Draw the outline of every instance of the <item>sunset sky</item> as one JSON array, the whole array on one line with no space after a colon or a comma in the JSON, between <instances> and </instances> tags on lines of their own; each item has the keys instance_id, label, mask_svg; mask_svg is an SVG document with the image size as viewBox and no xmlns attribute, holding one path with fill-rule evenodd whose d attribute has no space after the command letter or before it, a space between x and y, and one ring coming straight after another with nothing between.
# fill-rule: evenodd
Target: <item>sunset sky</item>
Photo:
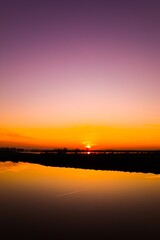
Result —
<instances>
[{"instance_id":1,"label":"sunset sky","mask_svg":"<svg viewBox=\"0 0 160 240\"><path fill-rule=\"evenodd\" d=\"M104 0L58 1L39 0L35 1L2 0L0 4L0 147L6 146L17 147L39 147L50 148L55 147L82 148L89 144L91 147L99 149L103 148L148 149L160 149L160 2L152 0L126 1L116 0L108 1Z\"/></svg>"}]
</instances>

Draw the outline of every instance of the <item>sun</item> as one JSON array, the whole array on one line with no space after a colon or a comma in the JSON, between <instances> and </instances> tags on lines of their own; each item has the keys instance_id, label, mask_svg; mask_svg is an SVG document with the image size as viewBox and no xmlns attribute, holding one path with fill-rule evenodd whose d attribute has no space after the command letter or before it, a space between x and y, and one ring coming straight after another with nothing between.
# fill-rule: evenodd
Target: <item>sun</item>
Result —
<instances>
[{"instance_id":1,"label":"sun","mask_svg":"<svg viewBox=\"0 0 160 240\"><path fill-rule=\"evenodd\" d=\"M84 147L86 147L87 154L90 154L90 150L91 146L88 144Z\"/></svg>"},{"instance_id":2,"label":"sun","mask_svg":"<svg viewBox=\"0 0 160 240\"><path fill-rule=\"evenodd\" d=\"M86 149L90 149L92 147L89 145L90 144L86 145Z\"/></svg>"},{"instance_id":3,"label":"sun","mask_svg":"<svg viewBox=\"0 0 160 240\"><path fill-rule=\"evenodd\" d=\"M89 141L86 141L82 143L84 145L85 151L88 155L89 153L90 155L91 151L92 146L96 145L94 144Z\"/></svg>"}]
</instances>

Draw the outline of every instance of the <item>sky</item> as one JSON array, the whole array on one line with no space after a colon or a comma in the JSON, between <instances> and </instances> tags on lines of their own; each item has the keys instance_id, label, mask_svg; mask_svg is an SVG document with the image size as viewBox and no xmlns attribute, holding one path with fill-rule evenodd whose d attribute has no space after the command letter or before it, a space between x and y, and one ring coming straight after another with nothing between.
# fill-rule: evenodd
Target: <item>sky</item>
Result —
<instances>
[{"instance_id":1,"label":"sky","mask_svg":"<svg viewBox=\"0 0 160 240\"><path fill-rule=\"evenodd\" d=\"M152 0L126 1L117 0L107 1L95 0L75 1L40 1L31 1L1 0L0 7L0 129L0 146L22 147L39 147L50 148L55 147L82 148L89 144L94 148L156 149L160 149L160 21L160 2Z\"/></svg>"}]
</instances>

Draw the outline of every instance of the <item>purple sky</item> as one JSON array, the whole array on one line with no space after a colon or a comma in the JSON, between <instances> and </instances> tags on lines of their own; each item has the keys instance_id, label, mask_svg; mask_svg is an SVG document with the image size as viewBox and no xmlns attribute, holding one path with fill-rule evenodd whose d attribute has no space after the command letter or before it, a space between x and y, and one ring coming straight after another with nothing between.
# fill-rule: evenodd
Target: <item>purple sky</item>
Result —
<instances>
[{"instance_id":1,"label":"purple sky","mask_svg":"<svg viewBox=\"0 0 160 240\"><path fill-rule=\"evenodd\" d=\"M60 125L89 124L100 125L129 124L160 124L160 13L160 1L148 1L99 1L27 1L1 0L0 7L0 99L1 118L0 122L1 126L7 128L20 125L25 127L30 126L46 126L55 127Z\"/></svg>"}]
</instances>

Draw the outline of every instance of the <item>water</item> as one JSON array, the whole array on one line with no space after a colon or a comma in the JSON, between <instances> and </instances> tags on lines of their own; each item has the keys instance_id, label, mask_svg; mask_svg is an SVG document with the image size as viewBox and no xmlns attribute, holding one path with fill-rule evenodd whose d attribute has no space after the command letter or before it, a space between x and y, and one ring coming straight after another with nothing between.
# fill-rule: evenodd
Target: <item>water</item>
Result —
<instances>
[{"instance_id":1,"label":"water","mask_svg":"<svg viewBox=\"0 0 160 240\"><path fill-rule=\"evenodd\" d=\"M52 167L48 167L40 165L20 162L16 163L10 162L0 162L0 219L1 239L69 239L118 239L116 238L125 239L158 239L160 235L160 175L139 173L133 173L113 171L100 171Z\"/></svg>"}]
</instances>

